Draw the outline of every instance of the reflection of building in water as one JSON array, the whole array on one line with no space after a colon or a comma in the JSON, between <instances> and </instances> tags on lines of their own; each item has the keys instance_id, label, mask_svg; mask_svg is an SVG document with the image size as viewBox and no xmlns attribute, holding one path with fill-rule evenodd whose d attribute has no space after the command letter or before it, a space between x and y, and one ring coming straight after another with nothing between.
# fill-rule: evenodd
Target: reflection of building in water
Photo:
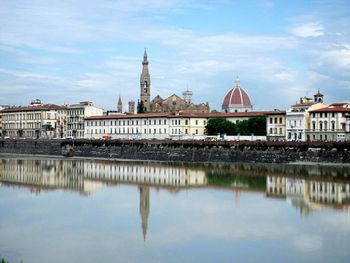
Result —
<instances>
[{"instance_id":1,"label":"reflection of building in water","mask_svg":"<svg viewBox=\"0 0 350 263\"><path fill-rule=\"evenodd\" d=\"M155 164L133 163L122 163L105 161L101 162L78 160L57 160L49 159L43 160L23 159L4 159L0 161L0 183L18 185L23 185L30 188L32 192L38 193L44 189L55 189L59 188L77 191L86 195L98 191L102 188L103 182L122 183L132 183L139 184L140 198L139 211L141 218L142 231L144 240L146 239L148 224L148 219L150 212L150 186L165 186L176 190L183 187L204 186L207 182L205 170L193 169L188 168Z\"/></svg>"},{"instance_id":2,"label":"reflection of building in water","mask_svg":"<svg viewBox=\"0 0 350 263\"><path fill-rule=\"evenodd\" d=\"M129 183L134 183L155 185L175 187L204 186L207 183L205 171L186 168L181 167L167 166L155 164L118 163L108 162L84 162L85 177L87 178L101 180L106 180Z\"/></svg>"},{"instance_id":3,"label":"reflection of building in water","mask_svg":"<svg viewBox=\"0 0 350 263\"><path fill-rule=\"evenodd\" d=\"M336 182L329 182L282 177L266 176L267 184L267 196L271 196L285 198L291 202L293 206L297 207L302 214L308 213L314 210L322 209L323 207L328 206L339 209L350 209L350 183Z\"/></svg>"},{"instance_id":4,"label":"reflection of building in water","mask_svg":"<svg viewBox=\"0 0 350 263\"><path fill-rule=\"evenodd\" d=\"M16 159L9 159L1 161L2 172L0 175L0 181L6 183L30 186L32 191L38 193L43 189L53 189L60 188L78 191L84 194L90 194L100 189L102 185L101 183L87 180L83 178L83 161L78 161L76 160L72 161L64 160L66 161L59 160L61 161L46 159L48 160Z\"/></svg>"},{"instance_id":5,"label":"reflection of building in water","mask_svg":"<svg viewBox=\"0 0 350 263\"><path fill-rule=\"evenodd\" d=\"M146 239L148 224L148 218L150 211L150 190L148 186L141 186L139 187L140 195L140 212L142 223L142 227L143 237L145 241Z\"/></svg>"}]
</instances>

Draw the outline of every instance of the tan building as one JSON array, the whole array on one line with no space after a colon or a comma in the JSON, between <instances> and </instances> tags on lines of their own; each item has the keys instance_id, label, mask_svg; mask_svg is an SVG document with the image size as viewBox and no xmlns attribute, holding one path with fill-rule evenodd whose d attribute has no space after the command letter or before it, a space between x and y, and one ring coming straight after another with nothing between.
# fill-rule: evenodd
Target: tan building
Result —
<instances>
[{"instance_id":1,"label":"tan building","mask_svg":"<svg viewBox=\"0 0 350 263\"><path fill-rule=\"evenodd\" d=\"M143 65L142 72L140 78L140 98L137 111L138 113L151 112L155 113L166 112L182 111L202 113L209 113L210 109L208 102L205 103L195 104L192 101L192 97L193 93L187 89L183 94L183 99L175 94L174 94L165 99L158 95L151 100L151 80L149 71L148 66L149 64L146 51L145 49L142 65Z\"/></svg>"},{"instance_id":2,"label":"tan building","mask_svg":"<svg viewBox=\"0 0 350 263\"><path fill-rule=\"evenodd\" d=\"M350 103L335 103L325 107L310 111L310 127L307 131L307 137L312 141L339 141L350 140Z\"/></svg>"},{"instance_id":3,"label":"tan building","mask_svg":"<svg viewBox=\"0 0 350 263\"><path fill-rule=\"evenodd\" d=\"M33 100L29 106L22 106L8 107L2 111L3 115L2 117L3 121L3 135L14 138L57 138L63 136L64 132L64 121L66 117L66 107L52 104L42 104L40 100Z\"/></svg>"},{"instance_id":4,"label":"tan building","mask_svg":"<svg viewBox=\"0 0 350 263\"><path fill-rule=\"evenodd\" d=\"M67 129L66 135L70 137L80 138L84 138L84 120L86 117L95 116L101 116L103 113L103 109L98 108L94 106L93 107L93 103L88 101L85 101L78 104L70 105L68 105L67 110L67 117L66 121Z\"/></svg>"},{"instance_id":5,"label":"tan building","mask_svg":"<svg viewBox=\"0 0 350 263\"><path fill-rule=\"evenodd\" d=\"M286 112L284 111L276 110L266 115L267 118L266 123L266 132L267 140L285 140L286 134Z\"/></svg>"}]
</instances>

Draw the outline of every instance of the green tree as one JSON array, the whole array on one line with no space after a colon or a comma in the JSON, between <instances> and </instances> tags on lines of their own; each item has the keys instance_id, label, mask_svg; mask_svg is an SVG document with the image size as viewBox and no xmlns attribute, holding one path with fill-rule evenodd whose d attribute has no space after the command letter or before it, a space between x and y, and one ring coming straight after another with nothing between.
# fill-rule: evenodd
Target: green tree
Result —
<instances>
[{"instance_id":1,"label":"green tree","mask_svg":"<svg viewBox=\"0 0 350 263\"><path fill-rule=\"evenodd\" d=\"M227 134L225 135L235 135L236 133L235 124L223 118L212 118L214 119L209 119L207 124L205 128L205 133L208 135Z\"/></svg>"},{"instance_id":2,"label":"green tree","mask_svg":"<svg viewBox=\"0 0 350 263\"><path fill-rule=\"evenodd\" d=\"M236 130L238 134L243 135L250 135L252 134L262 136L266 135L266 117L253 117L246 120L240 121L237 123L236 124Z\"/></svg>"},{"instance_id":3,"label":"green tree","mask_svg":"<svg viewBox=\"0 0 350 263\"><path fill-rule=\"evenodd\" d=\"M215 109L211 110L211 113L219 113L219 111Z\"/></svg>"},{"instance_id":4,"label":"green tree","mask_svg":"<svg viewBox=\"0 0 350 263\"><path fill-rule=\"evenodd\" d=\"M145 111L144 110L144 106L143 101L139 101L137 107L137 113L144 113Z\"/></svg>"}]
</instances>

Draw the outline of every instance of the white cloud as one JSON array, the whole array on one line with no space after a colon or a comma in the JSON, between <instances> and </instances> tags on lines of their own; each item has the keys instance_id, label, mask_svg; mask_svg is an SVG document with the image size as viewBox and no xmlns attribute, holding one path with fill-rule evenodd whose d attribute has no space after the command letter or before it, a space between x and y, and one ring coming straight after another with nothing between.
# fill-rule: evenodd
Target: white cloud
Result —
<instances>
[{"instance_id":1,"label":"white cloud","mask_svg":"<svg viewBox=\"0 0 350 263\"><path fill-rule=\"evenodd\" d=\"M297 25L292 28L291 27L291 32L295 35L299 37L305 38L310 37L317 37L322 36L326 33L324 31L324 27L321 23L317 22L310 22L298 25Z\"/></svg>"}]
</instances>

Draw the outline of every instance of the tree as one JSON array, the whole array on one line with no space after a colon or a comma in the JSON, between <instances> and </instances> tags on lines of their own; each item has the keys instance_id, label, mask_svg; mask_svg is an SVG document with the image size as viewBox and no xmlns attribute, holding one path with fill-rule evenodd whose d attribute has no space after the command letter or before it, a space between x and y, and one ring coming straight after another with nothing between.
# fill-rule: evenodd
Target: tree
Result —
<instances>
[{"instance_id":1,"label":"tree","mask_svg":"<svg viewBox=\"0 0 350 263\"><path fill-rule=\"evenodd\" d=\"M144 113L145 112L144 109L144 105L142 100L138 102L137 109L137 113Z\"/></svg>"},{"instance_id":2,"label":"tree","mask_svg":"<svg viewBox=\"0 0 350 263\"><path fill-rule=\"evenodd\" d=\"M214 135L221 134L232 135L236 134L235 124L222 118L212 118L214 119L209 119L207 124L205 128L205 133L208 135Z\"/></svg>"},{"instance_id":3,"label":"tree","mask_svg":"<svg viewBox=\"0 0 350 263\"><path fill-rule=\"evenodd\" d=\"M263 136L266 135L266 117L253 117L246 120L240 121L237 123L236 124L236 130L238 134L243 135L251 135L251 134Z\"/></svg>"},{"instance_id":4,"label":"tree","mask_svg":"<svg viewBox=\"0 0 350 263\"><path fill-rule=\"evenodd\" d=\"M219 113L219 111L215 109L211 110L211 113Z\"/></svg>"}]
</instances>

